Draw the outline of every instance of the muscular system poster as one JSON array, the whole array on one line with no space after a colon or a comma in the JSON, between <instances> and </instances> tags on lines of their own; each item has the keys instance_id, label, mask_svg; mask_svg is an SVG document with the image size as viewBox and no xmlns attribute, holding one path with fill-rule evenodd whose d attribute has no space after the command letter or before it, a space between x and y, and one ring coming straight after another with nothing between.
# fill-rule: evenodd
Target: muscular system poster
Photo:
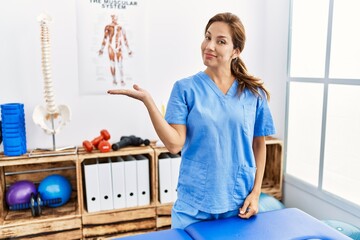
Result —
<instances>
[{"instance_id":1,"label":"muscular system poster","mask_svg":"<svg viewBox=\"0 0 360 240\"><path fill-rule=\"evenodd\" d=\"M146 56L145 49L146 38L145 15L145 7L143 1L97 0L78 0L77 3L77 30L78 52L79 80L80 93L85 95L102 94L106 94L107 89L124 88L131 88L134 83L139 83L146 75L146 71L145 60Z\"/></svg>"}]
</instances>

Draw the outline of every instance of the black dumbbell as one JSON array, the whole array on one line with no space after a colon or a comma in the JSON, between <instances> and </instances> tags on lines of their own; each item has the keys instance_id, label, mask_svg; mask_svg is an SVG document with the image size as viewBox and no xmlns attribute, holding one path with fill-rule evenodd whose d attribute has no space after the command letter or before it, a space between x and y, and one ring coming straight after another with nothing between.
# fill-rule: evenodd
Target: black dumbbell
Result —
<instances>
[{"instance_id":1,"label":"black dumbbell","mask_svg":"<svg viewBox=\"0 0 360 240\"><path fill-rule=\"evenodd\" d=\"M133 135L129 136L125 136L121 137L119 142L112 144L112 149L115 151L121 148L128 146L139 146L143 144L146 146L148 146L150 143L151 142L147 139L144 140L140 138Z\"/></svg>"},{"instance_id":2,"label":"black dumbbell","mask_svg":"<svg viewBox=\"0 0 360 240\"><path fill-rule=\"evenodd\" d=\"M11 205L9 206L9 210L13 210L14 211L18 210L31 209L31 212L33 217L40 216L42 212L42 206L47 206L53 204L57 204L62 202L62 199L60 198L50 199L42 201L39 191L35 197L34 193L31 193L30 202L28 203L24 203Z\"/></svg>"}]
</instances>

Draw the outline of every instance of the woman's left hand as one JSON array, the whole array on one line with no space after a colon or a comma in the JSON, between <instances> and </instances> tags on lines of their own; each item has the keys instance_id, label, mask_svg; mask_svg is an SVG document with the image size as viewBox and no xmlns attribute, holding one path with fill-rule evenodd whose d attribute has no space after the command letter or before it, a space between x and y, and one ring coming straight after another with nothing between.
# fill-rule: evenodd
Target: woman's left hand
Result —
<instances>
[{"instance_id":1,"label":"woman's left hand","mask_svg":"<svg viewBox=\"0 0 360 240\"><path fill-rule=\"evenodd\" d=\"M241 218L243 218L247 219L254 215L256 215L258 212L259 194L257 194L253 192L251 192L246 198L243 205L239 210L239 214L237 215Z\"/></svg>"}]
</instances>

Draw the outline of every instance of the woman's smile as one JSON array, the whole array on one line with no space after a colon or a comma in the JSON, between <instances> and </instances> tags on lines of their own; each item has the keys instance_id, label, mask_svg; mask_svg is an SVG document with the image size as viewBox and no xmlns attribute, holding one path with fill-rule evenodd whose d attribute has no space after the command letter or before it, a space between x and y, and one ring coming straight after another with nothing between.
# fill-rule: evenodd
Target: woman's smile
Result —
<instances>
[{"instance_id":1,"label":"woman's smile","mask_svg":"<svg viewBox=\"0 0 360 240\"><path fill-rule=\"evenodd\" d=\"M209 53L204 53L204 58L207 59L212 59L217 57L213 54Z\"/></svg>"}]
</instances>

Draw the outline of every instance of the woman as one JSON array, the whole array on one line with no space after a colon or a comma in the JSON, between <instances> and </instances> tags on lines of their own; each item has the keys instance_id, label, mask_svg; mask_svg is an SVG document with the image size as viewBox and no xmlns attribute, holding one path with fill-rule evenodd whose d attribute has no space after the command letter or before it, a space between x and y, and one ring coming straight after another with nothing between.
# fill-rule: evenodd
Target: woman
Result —
<instances>
[{"instance_id":1,"label":"woman","mask_svg":"<svg viewBox=\"0 0 360 240\"><path fill-rule=\"evenodd\" d=\"M181 151L182 159L178 187L178 198L172 209L172 228L184 228L190 224L202 220L223 218L237 215L242 218L248 218L258 213L258 204L265 165L266 153L265 136L275 134L275 129L267 101L269 94L259 79L249 75L243 62L240 58L240 54L244 48L245 38L244 28L239 18L231 13L220 13L211 18L205 28L205 37L201 45L202 58L206 69L194 75L176 82L173 88L167 107L166 115L164 120L150 94L135 84L133 90L109 90L108 94L123 94L142 101L148 110L153 125L159 137L170 152L175 153Z\"/></svg>"}]
</instances>

